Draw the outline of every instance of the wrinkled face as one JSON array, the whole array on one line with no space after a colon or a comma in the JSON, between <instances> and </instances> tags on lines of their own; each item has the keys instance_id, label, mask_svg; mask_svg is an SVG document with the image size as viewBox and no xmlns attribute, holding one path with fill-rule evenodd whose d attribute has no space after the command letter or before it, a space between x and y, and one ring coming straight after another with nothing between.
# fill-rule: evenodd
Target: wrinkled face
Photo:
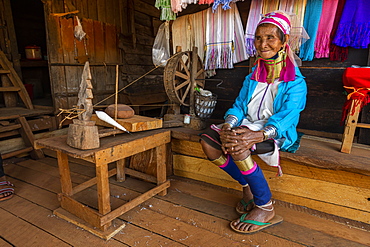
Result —
<instances>
[{"instance_id":1,"label":"wrinkled face","mask_svg":"<svg viewBox=\"0 0 370 247\"><path fill-rule=\"evenodd\" d=\"M275 25L267 23L266 23L259 26L258 27L256 31L255 36L254 44L256 49L258 53L262 58L267 59L271 58L276 55L278 51L282 48L285 43L280 39L279 34L279 29Z\"/></svg>"}]
</instances>

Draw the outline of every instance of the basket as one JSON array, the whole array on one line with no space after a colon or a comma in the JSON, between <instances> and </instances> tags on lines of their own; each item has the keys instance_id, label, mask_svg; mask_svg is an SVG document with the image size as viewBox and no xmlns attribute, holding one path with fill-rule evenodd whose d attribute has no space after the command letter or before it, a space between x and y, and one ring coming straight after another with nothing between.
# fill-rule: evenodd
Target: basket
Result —
<instances>
[{"instance_id":1,"label":"basket","mask_svg":"<svg viewBox=\"0 0 370 247\"><path fill-rule=\"evenodd\" d=\"M195 91L195 95L194 93L195 99L195 112L198 117L202 119L209 119L212 114L215 108L217 101L217 95L213 94L212 96L204 96L199 93L201 92Z\"/></svg>"}]
</instances>

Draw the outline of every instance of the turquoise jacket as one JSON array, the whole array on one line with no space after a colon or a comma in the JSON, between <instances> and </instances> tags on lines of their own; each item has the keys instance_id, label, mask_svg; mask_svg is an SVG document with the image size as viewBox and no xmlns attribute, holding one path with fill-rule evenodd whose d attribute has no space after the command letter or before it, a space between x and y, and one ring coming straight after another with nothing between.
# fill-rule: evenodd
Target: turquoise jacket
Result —
<instances>
[{"instance_id":1,"label":"turquoise jacket","mask_svg":"<svg viewBox=\"0 0 370 247\"><path fill-rule=\"evenodd\" d=\"M281 151L295 152L299 146L299 140L296 128L298 124L301 110L304 110L306 104L307 86L303 76L298 68L296 68L296 78L294 81L282 82L278 85L278 91L273 105L274 113L268 120L265 126L272 125L276 127L277 131L276 139L285 138L285 140L281 147ZM227 115L233 115L237 117L239 121L238 126L247 115L248 109L248 104L258 83L257 81L251 79L251 74L249 74L244 81L238 97L236 99L232 107L225 113L225 119Z\"/></svg>"}]
</instances>

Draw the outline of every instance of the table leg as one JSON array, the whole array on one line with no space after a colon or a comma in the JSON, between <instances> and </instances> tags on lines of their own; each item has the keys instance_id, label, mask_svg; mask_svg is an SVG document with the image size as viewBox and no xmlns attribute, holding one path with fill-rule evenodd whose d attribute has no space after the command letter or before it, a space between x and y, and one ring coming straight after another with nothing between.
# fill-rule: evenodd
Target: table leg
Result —
<instances>
[{"instance_id":1,"label":"table leg","mask_svg":"<svg viewBox=\"0 0 370 247\"><path fill-rule=\"evenodd\" d=\"M157 184L159 185L164 183L165 181L166 183L166 161L167 157L166 152L166 145L164 144L157 147L156 148L156 152L157 158L156 162L157 168ZM167 189L166 189L159 193L157 193L161 196L165 196L167 193Z\"/></svg>"},{"instance_id":2,"label":"table leg","mask_svg":"<svg viewBox=\"0 0 370 247\"><path fill-rule=\"evenodd\" d=\"M99 213L103 214L104 215L110 212L111 211L110 202L110 194L108 170L108 165L107 163L103 163L97 162L96 165L97 188L98 196L98 203Z\"/></svg>"},{"instance_id":3,"label":"table leg","mask_svg":"<svg viewBox=\"0 0 370 247\"><path fill-rule=\"evenodd\" d=\"M61 188L62 193L63 193L69 196L73 195L72 188L72 184L71 179L69 166L68 159L68 155L60 151L57 151L57 157L59 172L60 176Z\"/></svg>"},{"instance_id":4,"label":"table leg","mask_svg":"<svg viewBox=\"0 0 370 247\"><path fill-rule=\"evenodd\" d=\"M117 170L116 179L118 182L122 182L125 181L125 168L126 160L124 157L123 159L116 161L116 168Z\"/></svg>"}]
</instances>

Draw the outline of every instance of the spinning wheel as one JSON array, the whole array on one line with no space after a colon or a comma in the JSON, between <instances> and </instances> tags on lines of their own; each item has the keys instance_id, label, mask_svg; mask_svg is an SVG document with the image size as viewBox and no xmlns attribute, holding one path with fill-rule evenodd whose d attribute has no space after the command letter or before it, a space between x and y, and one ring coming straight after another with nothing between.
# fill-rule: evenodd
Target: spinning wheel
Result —
<instances>
[{"instance_id":1,"label":"spinning wheel","mask_svg":"<svg viewBox=\"0 0 370 247\"><path fill-rule=\"evenodd\" d=\"M191 104L191 98L194 93L194 89L196 86L204 88L205 80L205 75L202 61L197 54L197 60L195 60L196 68L193 68L192 63L193 65L191 54L193 53L189 51L177 53L173 58L169 60L164 70L164 86L169 99L173 102L181 105L193 107ZM195 54L197 53L193 51Z\"/></svg>"}]
</instances>

